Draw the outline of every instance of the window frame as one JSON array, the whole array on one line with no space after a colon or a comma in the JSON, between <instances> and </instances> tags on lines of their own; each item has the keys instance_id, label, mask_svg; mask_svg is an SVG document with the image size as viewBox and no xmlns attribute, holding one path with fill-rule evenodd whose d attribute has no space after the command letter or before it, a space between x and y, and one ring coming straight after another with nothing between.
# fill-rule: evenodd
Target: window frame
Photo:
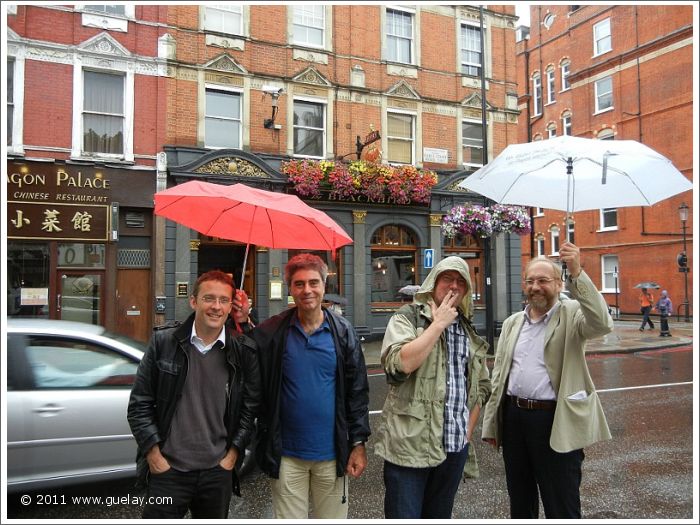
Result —
<instances>
[{"instance_id":1,"label":"window frame","mask_svg":"<svg viewBox=\"0 0 700 525\"><path fill-rule=\"evenodd\" d=\"M567 60L560 64L561 86L561 92L567 91L571 88L569 80L570 72L570 67L571 63Z\"/></svg>"},{"instance_id":2,"label":"window frame","mask_svg":"<svg viewBox=\"0 0 700 525\"><path fill-rule=\"evenodd\" d=\"M595 104L595 110L594 114L598 114L604 112L610 111L614 109L613 90L613 76L607 76L594 82ZM601 97L607 96L609 95L610 99L610 103L608 107L601 108ZM610 91L600 92L601 86L601 82L609 81L610 85L609 90Z\"/></svg>"},{"instance_id":3,"label":"window frame","mask_svg":"<svg viewBox=\"0 0 700 525\"><path fill-rule=\"evenodd\" d=\"M202 27L204 31L237 36L245 36L245 23L244 25L245 12L244 14L245 6L238 4L203 4L202 22ZM222 15L222 20L221 29L208 26L208 13L214 14L216 12L220 12ZM239 21L238 28L227 27L226 20L226 16L233 13L239 15ZM240 13L237 13L229 8L240 8Z\"/></svg>"},{"instance_id":4,"label":"window frame","mask_svg":"<svg viewBox=\"0 0 700 525\"><path fill-rule=\"evenodd\" d=\"M7 152L15 154L24 154L23 135L23 128L24 120L22 116L24 112L24 74L25 60L23 56L16 56L8 55L6 58L6 66L8 70L12 69L12 118L11 122L5 124L12 129L6 130L9 139L11 136L11 142L6 144ZM7 110L9 115L9 94L8 92ZM9 80L9 73L6 78Z\"/></svg>"},{"instance_id":5,"label":"window frame","mask_svg":"<svg viewBox=\"0 0 700 525\"><path fill-rule=\"evenodd\" d=\"M608 286L607 280L610 278L614 284L614 273L619 273L619 257L615 254L606 254L601 256L601 293L619 293L620 282L618 277L617 286L617 290L614 286ZM612 268L608 269L608 260L613 261L616 263Z\"/></svg>"},{"instance_id":6,"label":"window frame","mask_svg":"<svg viewBox=\"0 0 700 525\"><path fill-rule=\"evenodd\" d=\"M552 122L548 124L546 129L548 136L547 138L549 139L553 138L557 136L556 129L556 124Z\"/></svg>"},{"instance_id":7,"label":"window frame","mask_svg":"<svg viewBox=\"0 0 700 525\"><path fill-rule=\"evenodd\" d=\"M292 127L291 140L293 156L297 158L325 159L327 152L327 144L328 124L327 120L328 116L328 104L327 100L295 96L292 101L291 109L292 121ZM322 151L320 156L308 155L301 154L296 152L296 129L320 130L322 133ZM315 128L307 126L301 126L294 123L294 118L297 102L322 106L323 110L322 120L323 124L323 128Z\"/></svg>"},{"instance_id":8,"label":"window frame","mask_svg":"<svg viewBox=\"0 0 700 525\"><path fill-rule=\"evenodd\" d=\"M551 253L549 254L552 256L559 256L560 240L561 240L560 235L560 228L557 226L551 226L550 229Z\"/></svg>"},{"instance_id":9,"label":"window frame","mask_svg":"<svg viewBox=\"0 0 700 525\"><path fill-rule=\"evenodd\" d=\"M387 124L386 127L386 162L393 165L412 165L416 163L417 117L416 113L397 110L393 108L387 110L386 115ZM411 138L409 139L402 137L393 136L389 134L389 119L390 115L399 115L411 118ZM405 142L410 141L411 145L411 162L403 162L391 160L390 143L391 140Z\"/></svg>"},{"instance_id":10,"label":"window frame","mask_svg":"<svg viewBox=\"0 0 700 525\"><path fill-rule=\"evenodd\" d=\"M592 26L593 34L593 58L609 52L612 51L611 18L607 18L595 24ZM599 30L606 27L607 25L607 34L599 34ZM602 49L602 44L607 43L607 49Z\"/></svg>"},{"instance_id":11,"label":"window frame","mask_svg":"<svg viewBox=\"0 0 700 525\"><path fill-rule=\"evenodd\" d=\"M543 94L542 91L542 83L541 74L538 72L532 75L533 97L533 117L536 117L542 115L543 108L542 105L543 100L542 99Z\"/></svg>"},{"instance_id":12,"label":"window frame","mask_svg":"<svg viewBox=\"0 0 700 525\"><path fill-rule=\"evenodd\" d=\"M615 231L619 229L619 225L618 208L605 208L599 210L599 221L600 227L598 231L600 232L607 231ZM614 216L614 225L605 225L608 221L605 219L609 216Z\"/></svg>"},{"instance_id":13,"label":"window frame","mask_svg":"<svg viewBox=\"0 0 700 525\"><path fill-rule=\"evenodd\" d=\"M485 157L484 153L483 130L483 122L479 120L467 118L462 118L462 138L461 136L462 144L462 163L464 166L475 167L479 168L483 166ZM482 137L479 142L479 145L469 145L468 147L480 149L482 158L482 162L480 163L469 162L464 158L465 143L464 128L465 124L469 124L476 125L481 129Z\"/></svg>"},{"instance_id":14,"label":"window frame","mask_svg":"<svg viewBox=\"0 0 700 525\"><path fill-rule=\"evenodd\" d=\"M571 113L567 111L561 116L562 126L563 135L568 136L572 136L572 117Z\"/></svg>"},{"instance_id":15,"label":"window frame","mask_svg":"<svg viewBox=\"0 0 700 525\"><path fill-rule=\"evenodd\" d=\"M555 71L554 67L551 66L546 69L547 98L547 104L552 104L556 102Z\"/></svg>"},{"instance_id":16,"label":"window frame","mask_svg":"<svg viewBox=\"0 0 700 525\"><path fill-rule=\"evenodd\" d=\"M291 21L291 44L295 46L310 47L320 49L326 49L327 41L328 40L326 28L327 20L326 6L322 4L304 4L306 5L292 6ZM307 8L309 7L316 8L320 8L322 15L322 19L320 27L318 27L311 25L306 25L296 22L296 16L299 9ZM298 41L296 38L296 26L310 28L321 31L321 42L320 44L307 41Z\"/></svg>"},{"instance_id":17,"label":"window frame","mask_svg":"<svg viewBox=\"0 0 700 525\"><path fill-rule=\"evenodd\" d=\"M240 89L231 88L218 85L209 84L205 84L204 89L204 110L203 127L204 147L211 149L225 149L229 148L238 149L242 148L244 117L243 113L244 109L244 91ZM207 119L214 119L227 121L238 122L238 145L224 146L218 146L210 145L207 140ZM238 110L239 118L210 115L207 112L207 92L217 92L232 96L238 96Z\"/></svg>"},{"instance_id":18,"label":"window frame","mask_svg":"<svg viewBox=\"0 0 700 525\"><path fill-rule=\"evenodd\" d=\"M416 25L416 11L414 10L392 5L385 7L385 19L383 28L385 43L384 47L386 52L385 57L386 61L400 64L413 65L417 65L416 48L416 40L417 36ZM407 37L400 35L394 35L389 33L388 28L390 11L392 13L400 13L409 17L411 22L411 36ZM391 46L395 39L409 40L409 61L405 61L399 60L397 52L395 57L392 57L391 47L398 51L397 46Z\"/></svg>"},{"instance_id":19,"label":"window frame","mask_svg":"<svg viewBox=\"0 0 700 525\"><path fill-rule=\"evenodd\" d=\"M482 44L481 40L482 36L481 29L479 25L465 21L460 21L459 27L460 29L459 39L460 43L459 51L460 61L460 74L469 76L480 77L481 73L482 59L481 52ZM466 31L464 30L468 27L476 30L479 36L479 49L475 51L464 47L464 44L468 42ZM465 51L468 53L477 53L479 60L476 65L472 62L464 61L463 56ZM465 71L465 66L467 69L472 68L476 71L475 72Z\"/></svg>"},{"instance_id":20,"label":"window frame","mask_svg":"<svg viewBox=\"0 0 700 525\"><path fill-rule=\"evenodd\" d=\"M537 256L545 256L546 252L545 240L545 236L541 234L537 236L536 241L537 252Z\"/></svg>"},{"instance_id":21,"label":"window frame","mask_svg":"<svg viewBox=\"0 0 700 525\"><path fill-rule=\"evenodd\" d=\"M81 134L80 149L82 157L97 157L123 159L126 157L127 142L127 74L120 71L114 71L100 70L92 68L81 68L82 102L80 108ZM93 73L120 78L122 90L122 112L120 117L122 125L122 151L118 153L87 151L85 141L85 118L87 114L96 115L103 115L109 117L118 117L120 114L105 112L89 111L85 109L85 91L86 73Z\"/></svg>"}]
</instances>

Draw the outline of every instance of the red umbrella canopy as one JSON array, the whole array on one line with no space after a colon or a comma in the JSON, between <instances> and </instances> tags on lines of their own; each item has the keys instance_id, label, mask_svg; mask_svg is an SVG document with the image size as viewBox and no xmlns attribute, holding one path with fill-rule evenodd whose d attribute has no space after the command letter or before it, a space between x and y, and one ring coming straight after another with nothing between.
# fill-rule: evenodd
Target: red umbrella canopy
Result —
<instances>
[{"instance_id":1,"label":"red umbrella canopy","mask_svg":"<svg viewBox=\"0 0 700 525\"><path fill-rule=\"evenodd\" d=\"M294 195L272 192L250 187L243 184L222 185L198 181L190 181L155 194L155 213L206 235L274 248L286 248L333 251L342 246L354 242L340 226L324 212L310 207Z\"/></svg>"}]
</instances>

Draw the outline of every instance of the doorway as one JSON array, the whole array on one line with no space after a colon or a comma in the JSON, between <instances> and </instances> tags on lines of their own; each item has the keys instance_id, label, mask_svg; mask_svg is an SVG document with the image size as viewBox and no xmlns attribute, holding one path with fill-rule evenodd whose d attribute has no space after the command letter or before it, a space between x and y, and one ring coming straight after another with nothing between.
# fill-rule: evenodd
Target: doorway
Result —
<instances>
[{"instance_id":1,"label":"doorway","mask_svg":"<svg viewBox=\"0 0 700 525\"><path fill-rule=\"evenodd\" d=\"M104 301L104 292L103 288L104 272L59 271L57 313L58 319L76 321L99 325L103 324L102 313Z\"/></svg>"},{"instance_id":2,"label":"doorway","mask_svg":"<svg viewBox=\"0 0 700 525\"><path fill-rule=\"evenodd\" d=\"M118 269L117 274L117 280L116 284L117 290L116 331L143 342L148 342L151 330L152 310L150 292L150 269Z\"/></svg>"}]
</instances>

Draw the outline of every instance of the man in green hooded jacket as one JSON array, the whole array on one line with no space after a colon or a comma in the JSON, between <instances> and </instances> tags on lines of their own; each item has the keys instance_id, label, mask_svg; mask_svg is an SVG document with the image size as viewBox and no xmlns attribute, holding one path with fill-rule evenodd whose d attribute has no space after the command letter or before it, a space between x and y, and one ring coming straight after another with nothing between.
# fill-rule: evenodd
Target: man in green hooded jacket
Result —
<instances>
[{"instance_id":1,"label":"man in green hooded jacket","mask_svg":"<svg viewBox=\"0 0 700 525\"><path fill-rule=\"evenodd\" d=\"M478 336L471 322L472 310L472 288L468 266L462 258L452 256L441 260L430 273L416 294L413 303L398 310L389 321L382 346L382 363L390 386L383 410L375 452L384 459L385 517L390 519L451 518L455 495L461 478L478 476L474 448L469 446L481 410L490 396L491 385L485 360L488 344Z\"/></svg>"}]
</instances>

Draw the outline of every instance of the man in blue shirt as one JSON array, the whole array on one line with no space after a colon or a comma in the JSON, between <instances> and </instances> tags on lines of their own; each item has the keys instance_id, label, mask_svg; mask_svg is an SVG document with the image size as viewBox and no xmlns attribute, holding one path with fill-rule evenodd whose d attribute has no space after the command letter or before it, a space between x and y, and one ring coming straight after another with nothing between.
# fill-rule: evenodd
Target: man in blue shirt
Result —
<instances>
[{"instance_id":1,"label":"man in blue shirt","mask_svg":"<svg viewBox=\"0 0 700 525\"><path fill-rule=\"evenodd\" d=\"M296 306L256 326L251 335L258 343L263 390L263 404L258 423L258 444L255 457L261 469L272 478L271 485L274 515L281 519L305 519L309 517L309 492L313 503L313 517L323 519L345 519L348 511L346 474L358 478L366 468L367 458L364 444L370 435L368 404L368 383L364 358L355 330L345 318L322 306L328 267L318 256L304 253L292 258L285 267L285 279Z\"/></svg>"}]
</instances>

